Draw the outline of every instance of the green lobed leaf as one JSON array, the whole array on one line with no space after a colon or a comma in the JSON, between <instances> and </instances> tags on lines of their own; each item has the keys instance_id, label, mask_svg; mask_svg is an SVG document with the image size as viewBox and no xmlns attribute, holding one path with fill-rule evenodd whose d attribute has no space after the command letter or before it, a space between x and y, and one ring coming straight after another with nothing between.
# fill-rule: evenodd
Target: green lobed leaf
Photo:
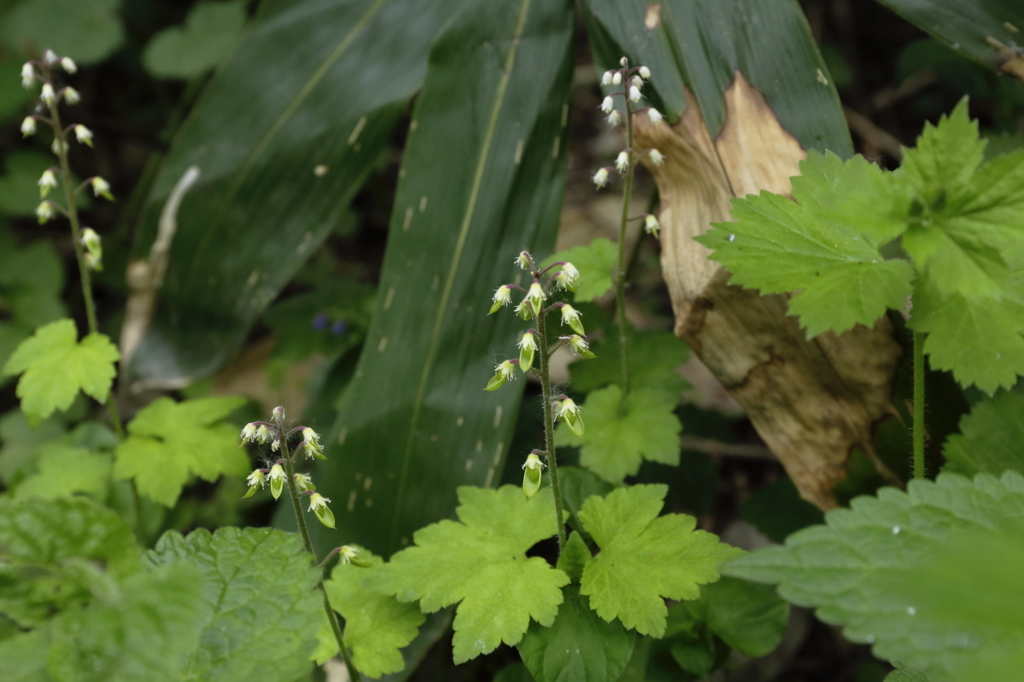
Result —
<instances>
[{"instance_id":1,"label":"green lobed leaf","mask_svg":"<svg viewBox=\"0 0 1024 682\"><path fill-rule=\"evenodd\" d=\"M389 238L373 319L355 374L340 402L338 422L325 441L335 443L317 481L326 496L338 501L337 524L345 539L388 556L409 543L416 528L450 515L457 503L455 487L464 483L489 486L500 480L525 381L512 382L491 394L481 390L494 372L495 353L511 355L524 325L509 308L487 317L493 290L516 276L513 258L524 249L540 254L552 250L562 203L566 157L565 128L573 69L573 6L568 1L500 3L470 0L465 11L454 18L435 43L425 84L414 108L389 230ZM313 535L318 547L331 547L319 528ZM289 523L285 511L278 522Z\"/></svg>"},{"instance_id":2,"label":"green lobed leaf","mask_svg":"<svg viewBox=\"0 0 1024 682\"><path fill-rule=\"evenodd\" d=\"M908 570L961 534L978 534L999 526L1004 519L1024 516L1024 477L1009 471L999 479L983 474L972 480L944 473L936 481L912 480L906 492L883 487L876 497L854 498L849 509L834 510L826 515L826 525L801 530L788 538L785 547L771 547L737 558L723 567L724 574L778 585L779 594L794 604L817 608L817 616L827 623L841 625L847 638L857 643L873 643L875 655L922 670L932 682L959 679L955 673L962 661L986 649L994 640L983 630L964 626L952 628L943 623L937 603L949 600L951 595L984 588L983 580L975 586L967 576L965 585L930 581L914 589L915 571ZM933 591L932 601L921 599L920 588Z\"/></svg>"},{"instance_id":3,"label":"green lobed leaf","mask_svg":"<svg viewBox=\"0 0 1024 682\"><path fill-rule=\"evenodd\" d=\"M556 564L556 568L565 572L572 582L578 584L582 577L583 570L587 562L592 556L589 548L579 531L573 530L569 535L564 548L560 551Z\"/></svg>"},{"instance_id":4,"label":"green lobed leaf","mask_svg":"<svg viewBox=\"0 0 1024 682\"><path fill-rule=\"evenodd\" d=\"M119 14L119 0L28 0L18 4L6 19L1 31L9 44L23 48L52 49L60 56L69 56L81 64L90 64L104 60L123 42L124 32Z\"/></svg>"},{"instance_id":5,"label":"green lobed leaf","mask_svg":"<svg viewBox=\"0 0 1024 682\"><path fill-rule=\"evenodd\" d=\"M553 501L550 487L545 487L528 500L518 486L506 485L496 490L463 486L458 489L460 505L456 511L460 521L443 520L419 530L414 535L415 545L396 554L367 581L368 586L396 596L403 602L418 600L424 613L430 613L457 602L453 641L454 661L458 664L494 650L501 643L517 645L533 619L546 627L552 623L563 600L561 588L570 581L565 573L552 567L540 557L526 557L526 551L539 541L549 538L556 533L552 511Z\"/></svg>"},{"instance_id":6,"label":"green lobed leaf","mask_svg":"<svg viewBox=\"0 0 1024 682\"><path fill-rule=\"evenodd\" d=\"M539 263L542 269L556 262L565 261L571 262L580 272L574 296L574 302L588 302L605 294L613 287L612 275L617 263L618 249L616 244L605 238L599 236L586 246L578 246L556 253Z\"/></svg>"},{"instance_id":7,"label":"green lobed leaf","mask_svg":"<svg viewBox=\"0 0 1024 682\"><path fill-rule=\"evenodd\" d=\"M348 206L386 148L395 124L422 83L428 50L438 28L462 7L464 0L447 0L425 4L416 0L306 0L273 3L254 20L231 54L218 67L174 139L144 203L140 236L135 245L136 256L144 256L156 237L160 214L173 188L189 167L197 166L202 174L180 205L166 273L153 320L127 368L130 378L174 383L209 375L227 362L246 339L254 322L339 223L347 219Z\"/></svg>"},{"instance_id":8,"label":"green lobed leaf","mask_svg":"<svg viewBox=\"0 0 1024 682\"><path fill-rule=\"evenodd\" d=\"M201 619L205 606L199 570L185 563L175 563L129 577L120 585L115 598L95 603L86 608L61 614L50 624L52 643L47 655L47 670L54 679L81 682L177 682L181 679L199 635Z\"/></svg>"},{"instance_id":9,"label":"green lobed leaf","mask_svg":"<svg viewBox=\"0 0 1024 682\"><path fill-rule=\"evenodd\" d=\"M589 470L571 466L559 466L558 471L564 508L569 514L568 523L586 539L590 537L579 520L578 513L586 499L593 495L604 496L614 489L613 485Z\"/></svg>"},{"instance_id":10,"label":"green lobed leaf","mask_svg":"<svg viewBox=\"0 0 1024 682\"><path fill-rule=\"evenodd\" d=\"M627 341L627 357L631 386L638 388L656 388L680 394L689 384L675 372L689 358L689 347L669 331L643 333L633 332ZM607 384L621 381L620 356L618 334L609 334L599 342L591 343L591 349L599 356L592 360L574 362L570 367L573 382L572 387L575 391L588 392Z\"/></svg>"},{"instance_id":11,"label":"green lobed leaf","mask_svg":"<svg viewBox=\"0 0 1024 682\"><path fill-rule=\"evenodd\" d=\"M89 334L78 343L75 322L69 319L62 319L39 328L33 336L21 343L3 367L3 373L10 375L22 374L17 387L22 409L30 423L37 423L55 411L68 409L80 390L102 403L106 401L116 372L115 364L120 356L114 344L104 334Z\"/></svg>"},{"instance_id":12,"label":"green lobed leaf","mask_svg":"<svg viewBox=\"0 0 1024 682\"><path fill-rule=\"evenodd\" d=\"M163 30L151 39L142 54L142 60L147 72L158 78L186 78L198 75L214 67L223 59L228 56L237 43L246 20L246 5L241 2L200 2L190 11L183 26L174 26Z\"/></svg>"},{"instance_id":13,"label":"green lobed leaf","mask_svg":"<svg viewBox=\"0 0 1024 682\"><path fill-rule=\"evenodd\" d=\"M267 682L292 682L309 669L308 661L316 645L317 631L323 617L323 600L315 588L320 575L298 536L267 528L222 528L213 533L200 529L184 537L175 532L166 532L148 554L149 561L156 567L182 562L195 566L201 577L195 582L201 587L202 605L199 621L201 632L197 646L190 654L186 678L211 682L245 681L255 679Z\"/></svg>"},{"instance_id":14,"label":"green lobed leaf","mask_svg":"<svg viewBox=\"0 0 1024 682\"><path fill-rule=\"evenodd\" d=\"M237 428L220 421L243 404L245 399L232 397L201 398L177 403L169 397L161 397L139 412L128 426L129 437L116 448L113 476L118 480L134 479L139 492L160 504L169 507L174 505L189 477L194 475L212 482L222 474L241 475L248 471L248 460L244 450L239 449Z\"/></svg>"},{"instance_id":15,"label":"green lobed leaf","mask_svg":"<svg viewBox=\"0 0 1024 682\"><path fill-rule=\"evenodd\" d=\"M406 667L401 652L417 635L419 627L426 619L423 613L413 604L398 602L394 596L383 594L363 586L365 580L384 560L362 548L358 559L371 563L371 568L339 563L333 568L330 579L324 582L333 609L344 617L344 639L346 646L352 650L352 661L362 674L375 679L384 674L400 672ZM324 618L318 635L321 643L315 658L319 665L339 652L331 626Z\"/></svg>"},{"instance_id":16,"label":"green lobed leaf","mask_svg":"<svg viewBox=\"0 0 1024 682\"><path fill-rule=\"evenodd\" d=\"M88 602L93 596L92 588L103 588L101 570L113 580L123 579L142 569L139 554L132 532L112 511L83 498L61 498L50 500L33 497L21 500L0 497L0 611L26 628L39 626L54 613Z\"/></svg>"},{"instance_id":17,"label":"green lobed leaf","mask_svg":"<svg viewBox=\"0 0 1024 682\"><path fill-rule=\"evenodd\" d=\"M783 639L789 618L790 606L777 595L772 587L724 576L718 581L701 587L702 599L707 599L707 622L710 630L732 648L744 655L754 658L765 656L777 648Z\"/></svg>"},{"instance_id":18,"label":"green lobed leaf","mask_svg":"<svg viewBox=\"0 0 1024 682\"><path fill-rule=\"evenodd\" d=\"M45 444L39 448L37 455L38 472L21 482L15 490L15 497L22 498L32 496L48 499L70 495L76 493L93 493L102 501L109 486L112 466L110 454L94 452L84 448L76 447L57 442Z\"/></svg>"},{"instance_id":19,"label":"green lobed leaf","mask_svg":"<svg viewBox=\"0 0 1024 682\"><path fill-rule=\"evenodd\" d=\"M613 385L589 393L580 410L587 428L582 439L571 433L566 425L560 424L556 430L555 443L559 446L582 446L580 464L612 483L621 483L626 476L636 475L643 459L678 466L680 453L679 438L682 426L673 412L677 401L675 397L660 389L637 389L630 392L623 402L621 388Z\"/></svg>"},{"instance_id":20,"label":"green lobed leaf","mask_svg":"<svg viewBox=\"0 0 1024 682\"><path fill-rule=\"evenodd\" d=\"M636 638L636 634L626 630L619 622L602 620L591 608L588 598L580 594L578 586L569 586L564 589L565 598L552 625L544 627L534 621L518 646L520 656L536 682L616 682L630 660Z\"/></svg>"},{"instance_id":21,"label":"green lobed leaf","mask_svg":"<svg viewBox=\"0 0 1024 682\"><path fill-rule=\"evenodd\" d=\"M1018 393L1003 391L975 405L970 414L960 420L960 433L950 436L942 449L947 462L942 471L970 476L980 473L999 475L1008 470L1024 473L1024 397Z\"/></svg>"},{"instance_id":22,"label":"green lobed leaf","mask_svg":"<svg viewBox=\"0 0 1024 682\"><path fill-rule=\"evenodd\" d=\"M741 551L721 543L715 535L695 529L697 521L691 516L676 514L659 517L668 488L664 485L638 485L616 490L605 498L591 497L584 505L579 516L602 551L585 566L580 593L588 596L595 611L607 621L618 618L626 628L635 629L641 634L659 637L665 634L667 610L663 599L697 599L700 594L699 586L719 579L718 564Z\"/></svg>"}]
</instances>

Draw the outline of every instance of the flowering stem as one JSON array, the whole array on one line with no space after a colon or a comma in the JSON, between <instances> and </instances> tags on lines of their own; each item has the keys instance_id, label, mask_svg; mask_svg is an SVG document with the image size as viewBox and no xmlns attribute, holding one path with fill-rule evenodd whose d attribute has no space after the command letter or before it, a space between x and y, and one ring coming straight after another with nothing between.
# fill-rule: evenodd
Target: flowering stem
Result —
<instances>
[{"instance_id":1,"label":"flowering stem","mask_svg":"<svg viewBox=\"0 0 1024 682\"><path fill-rule=\"evenodd\" d=\"M923 348L924 344L924 334L916 331L913 334L913 438L913 478L922 480L925 476L924 448L925 432L924 419L925 397L925 364Z\"/></svg>"},{"instance_id":2,"label":"flowering stem","mask_svg":"<svg viewBox=\"0 0 1024 682\"><path fill-rule=\"evenodd\" d=\"M544 410L545 450L554 501L558 539L559 555L565 546L566 540L563 506L558 476L554 438L554 425L550 378L549 373L549 345L546 327L546 313L542 312L537 318L538 326L540 366L539 371L541 379Z\"/></svg>"},{"instance_id":3,"label":"flowering stem","mask_svg":"<svg viewBox=\"0 0 1024 682\"><path fill-rule=\"evenodd\" d=\"M630 200L632 192L635 165L637 161L633 148L634 141L633 137L632 109L630 99L624 96L626 112L625 120L626 126L626 140L629 162L626 169L618 245L618 254L617 275L615 283L616 291L616 306L619 334L621 384L623 401L629 392L630 382L627 353L627 339L628 325L625 308L625 285L627 273L626 232L629 219Z\"/></svg>"},{"instance_id":4,"label":"flowering stem","mask_svg":"<svg viewBox=\"0 0 1024 682\"><path fill-rule=\"evenodd\" d=\"M305 549L310 556L311 563L319 569L320 573L317 586L322 596L325 610L337 644L342 655L350 678L354 682L360 682L360 675L351 659L344 641L341 628L324 585L322 569L317 561L306 522L301 507L299 493L295 485L294 474L293 454L289 450L286 438L281 438L281 445L287 479L286 483L292 503L293 509ZM282 424L277 424L278 432L283 431Z\"/></svg>"}]
</instances>

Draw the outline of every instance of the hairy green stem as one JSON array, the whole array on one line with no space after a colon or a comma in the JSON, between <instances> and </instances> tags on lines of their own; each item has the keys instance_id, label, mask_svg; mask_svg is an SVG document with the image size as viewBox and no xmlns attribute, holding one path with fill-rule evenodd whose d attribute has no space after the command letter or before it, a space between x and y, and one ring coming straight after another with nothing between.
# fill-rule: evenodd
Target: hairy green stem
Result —
<instances>
[{"instance_id":1,"label":"hairy green stem","mask_svg":"<svg viewBox=\"0 0 1024 682\"><path fill-rule=\"evenodd\" d=\"M554 424L551 389L551 383L549 373L549 341L547 333L546 313L542 312L537 316L538 327L540 366L539 370L541 379L544 410L545 450L554 501L556 526L558 535L559 553L564 549L566 540L563 505L558 477L555 446L554 441Z\"/></svg>"},{"instance_id":2,"label":"hairy green stem","mask_svg":"<svg viewBox=\"0 0 1024 682\"><path fill-rule=\"evenodd\" d=\"M924 453L925 437L924 413L925 407L925 381L924 334L914 331L913 337L913 467L915 479L923 479L925 475L925 457Z\"/></svg>"},{"instance_id":3,"label":"hairy green stem","mask_svg":"<svg viewBox=\"0 0 1024 682\"><path fill-rule=\"evenodd\" d=\"M633 150L634 139L633 133L632 110L628 94L624 97L626 112L626 138L629 161L626 171L618 243L618 253L617 274L615 282L620 354L620 366L622 395L623 401L620 405L620 411L630 388L630 379L627 349L628 325L625 308L625 287L627 272L626 236L629 219L629 209L634 177L634 171L637 158ZM624 81L628 83L628 78Z\"/></svg>"},{"instance_id":4,"label":"hairy green stem","mask_svg":"<svg viewBox=\"0 0 1024 682\"><path fill-rule=\"evenodd\" d=\"M354 682L360 682L360 675L351 658L343 639L342 631L335 612L332 606L324 584L322 568L319 566L302 510L298 492L295 485L293 455L289 450L284 433L283 424L277 423L278 431L281 436L281 445L287 479L287 485L297 523L305 549L310 556L311 563L320 570L317 586L322 596L325 610L337 644L344 660L350 679Z\"/></svg>"}]
</instances>

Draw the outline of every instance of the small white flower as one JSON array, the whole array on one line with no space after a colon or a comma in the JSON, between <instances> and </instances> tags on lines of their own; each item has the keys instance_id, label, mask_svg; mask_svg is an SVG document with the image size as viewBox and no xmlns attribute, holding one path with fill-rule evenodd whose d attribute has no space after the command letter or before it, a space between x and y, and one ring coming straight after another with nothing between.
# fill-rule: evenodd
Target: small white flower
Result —
<instances>
[{"instance_id":1,"label":"small white flower","mask_svg":"<svg viewBox=\"0 0 1024 682\"><path fill-rule=\"evenodd\" d=\"M308 458L326 459L317 433L310 428L306 427L301 432L303 439L302 446L305 450Z\"/></svg>"},{"instance_id":2,"label":"small white flower","mask_svg":"<svg viewBox=\"0 0 1024 682\"><path fill-rule=\"evenodd\" d=\"M580 320L581 313L570 305L566 304L561 307L561 322L563 325L567 324L576 332L581 335L586 334Z\"/></svg>"},{"instance_id":3,"label":"small white flower","mask_svg":"<svg viewBox=\"0 0 1024 682\"><path fill-rule=\"evenodd\" d=\"M580 409L571 398L565 398L560 403L557 416L560 420L564 421L571 431L577 436L582 438L584 433L584 424L580 413Z\"/></svg>"},{"instance_id":4,"label":"small white flower","mask_svg":"<svg viewBox=\"0 0 1024 682\"><path fill-rule=\"evenodd\" d=\"M269 479L272 495L274 499L278 499L283 491L284 485L287 479L286 473L280 464L275 464L271 469L269 476Z\"/></svg>"},{"instance_id":5,"label":"small white flower","mask_svg":"<svg viewBox=\"0 0 1024 682\"><path fill-rule=\"evenodd\" d=\"M528 291L526 298L534 312L535 315L539 314L540 308L546 296L540 283L535 281L531 285Z\"/></svg>"},{"instance_id":6,"label":"small white flower","mask_svg":"<svg viewBox=\"0 0 1024 682\"><path fill-rule=\"evenodd\" d=\"M602 188L607 184L609 177L609 173L607 168L600 168L593 177L593 181L598 188Z\"/></svg>"},{"instance_id":7,"label":"small white flower","mask_svg":"<svg viewBox=\"0 0 1024 682\"><path fill-rule=\"evenodd\" d=\"M47 65L52 65L58 62L58 57L51 49L47 49L44 53L43 60Z\"/></svg>"},{"instance_id":8,"label":"small white flower","mask_svg":"<svg viewBox=\"0 0 1024 682\"><path fill-rule=\"evenodd\" d=\"M629 99L633 102L639 102L641 98L641 94L639 89L634 85L630 87L629 94Z\"/></svg>"},{"instance_id":9,"label":"small white flower","mask_svg":"<svg viewBox=\"0 0 1024 682\"><path fill-rule=\"evenodd\" d=\"M256 440L259 428L258 424L252 423L248 423L243 428L240 434L240 438L244 445L244 441L253 442Z\"/></svg>"},{"instance_id":10,"label":"small white flower","mask_svg":"<svg viewBox=\"0 0 1024 682\"><path fill-rule=\"evenodd\" d=\"M259 426L255 439L261 444L265 444L273 440L273 433L271 429L264 424Z\"/></svg>"},{"instance_id":11,"label":"small white flower","mask_svg":"<svg viewBox=\"0 0 1024 682\"><path fill-rule=\"evenodd\" d=\"M603 75L601 81L601 86L606 86L611 84L614 77L615 73L614 71L606 71Z\"/></svg>"},{"instance_id":12,"label":"small white flower","mask_svg":"<svg viewBox=\"0 0 1024 682\"><path fill-rule=\"evenodd\" d=\"M663 120L663 116L657 109L651 108L647 110L650 122L655 125L661 124Z\"/></svg>"},{"instance_id":13,"label":"small white flower","mask_svg":"<svg viewBox=\"0 0 1024 682\"><path fill-rule=\"evenodd\" d=\"M83 125L79 124L73 128L78 142L91 147L93 146L93 135L92 131Z\"/></svg>"},{"instance_id":14,"label":"small white flower","mask_svg":"<svg viewBox=\"0 0 1024 682\"><path fill-rule=\"evenodd\" d=\"M515 369L515 363L511 360L506 360L495 366L495 374L488 383L484 390L491 391L497 390L507 382L516 378Z\"/></svg>"},{"instance_id":15,"label":"small white flower","mask_svg":"<svg viewBox=\"0 0 1024 682\"><path fill-rule=\"evenodd\" d=\"M249 486L263 488L267 482L267 477L262 469L256 469L246 479Z\"/></svg>"},{"instance_id":16,"label":"small white flower","mask_svg":"<svg viewBox=\"0 0 1024 682\"><path fill-rule=\"evenodd\" d=\"M651 72L647 66L640 66L638 72L640 77L646 80L649 80L651 76Z\"/></svg>"},{"instance_id":17,"label":"small white flower","mask_svg":"<svg viewBox=\"0 0 1024 682\"><path fill-rule=\"evenodd\" d=\"M90 183L96 197L102 196L109 200L113 200L113 197L110 191L110 186L108 182L101 177L96 176L90 179Z\"/></svg>"},{"instance_id":18,"label":"small white flower","mask_svg":"<svg viewBox=\"0 0 1024 682\"><path fill-rule=\"evenodd\" d=\"M664 161L664 156L656 149L651 149L649 152L649 157L652 163L656 166L660 166Z\"/></svg>"},{"instance_id":19,"label":"small white flower","mask_svg":"<svg viewBox=\"0 0 1024 682\"><path fill-rule=\"evenodd\" d=\"M501 308L501 307L509 304L511 300L511 288L507 285L501 285L495 292L492 298L493 303L488 314L492 314Z\"/></svg>"},{"instance_id":20,"label":"small white flower","mask_svg":"<svg viewBox=\"0 0 1024 682\"><path fill-rule=\"evenodd\" d=\"M609 126L616 127L620 125L624 122L624 117L618 110L614 110L608 115L607 120Z\"/></svg>"},{"instance_id":21,"label":"small white flower","mask_svg":"<svg viewBox=\"0 0 1024 682\"><path fill-rule=\"evenodd\" d=\"M37 127L35 118L32 116L26 116L21 125L21 131L24 137L28 137L36 133Z\"/></svg>"},{"instance_id":22,"label":"small white flower","mask_svg":"<svg viewBox=\"0 0 1024 682\"><path fill-rule=\"evenodd\" d=\"M534 335L529 330L522 335L520 342L517 343L517 347L523 350L536 351L538 347Z\"/></svg>"},{"instance_id":23,"label":"small white flower","mask_svg":"<svg viewBox=\"0 0 1024 682\"><path fill-rule=\"evenodd\" d=\"M345 545L339 548L339 564L346 565L351 563L353 559L357 558L359 554L359 550L356 548Z\"/></svg>"},{"instance_id":24,"label":"small white flower","mask_svg":"<svg viewBox=\"0 0 1024 682\"><path fill-rule=\"evenodd\" d=\"M312 483L311 477L309 474L301 473L296 473L293 477L293 481L297 491L301 493L309 491L315 491L315 487Z\"/></svg>"},{"instance_id":25,"label":"small white flower","mask_svg":"<svg viewBox=\"0 0 1024 682\"><path fill-rule=\"evenodd\" d=\"M27 62L23 64L21 71L22 86L27 89L33 85L36 79L35 71L31 63Z\"/></svg>"},{"instance_id":26,"label":"small white flower","mask_svg":"<svg viewBox=\"0 0 1024 682\"><path fill-rule=\"evenodd\" d=\"M621 72L615 71L611 82L615 85L620 85L622 82L622 76Z\"/></svg>"},{"instance_id":27,"label":"small white flower","mask_svg":"<svg viewBox=\"0 0 1024 682\"><path fill-rule=\"evenodd\" d=\"M542 471L545 465L534 451L528 455L526 460L522 466L524 474L522 488L528 500L539 491L542 481Z\"/></svg>"},{"instance_id":28,"label":"small white flower","mask_svg":"<svg viewBox=\"0 0 1024 682\"><path fill-rule=\"evenodd\" d=\"M655 215L647 215L645 219L644 228L648 234L652 234L655 238L659 238L660 223Z\"/></svg>"},{"instance_id":29,"label":"small white flower","mask_svg":"<svg viewBox=\"0 0 1024 682\"><path fill-rule=\"evenodd\" d=\"M522 372L525 373L531 369L535 354L538 347L532 331L526 331L523 335L520 341L517 345L520 349L519 366Z\"/></svg>"},{"instance_id":30,"label":"small white flower","mask_svg":"<svg viewBox=\"0 0 1024 682\"><path fill-rule=\"evenodd\" d=\"M615 163L617 170L621 173L625 173L629 166L629 153L626 151L622 151L618 156Z\"/></svg>"},{"instance_id":31,"label":"small white flower","mask_svg":"<svg viewBox=\"0 0 1024 682\"><path fill-rule=\"evenodd\" d=\"M67 86L62 91L65 102L70 105L74 105L80 102L81 100L80 94L73 87Z\"/></svg>"},{"instance_id":32,"label":"small white flower","mask_svg":"<svg viewBox=\"0 0 1024 682\"><path fill-rule=\"evenodd\" d=\"M73 74L77 72L77 66L75 62L69 57L64 57L59 61L64 70L69 74Z\"/></svg>"},{"instance_id":33,"label":"small white flower","mask_svg":"<svg viewBox=\"0 0 1024 682\"><path fill-rule=\"evenodd\" d=\"M528 320L533 317L528 301L524 298L516 307L514 310L519 317L524 320Z\"/></svg>"},{"instance_id":34,"label":"small white flower","mask_svg":"<svg viewBox=\"0 0 1024 682\"><path fill-rule=\"evenodd\" d=\"M43 199L47 196L51 189L57 188L58 184L56 177L52 170L46 169L42 174L37 183L40 189L40 195Z\"/></svg>"},{"instance_id":35,"label":"small white flower","mask_svg":"<svg viewBox=\"0 0 1024 682\"><path fill-rule=\"evenodd\" d=\"M35 213L38 219L39 224L43 224L47 222L55 216L54 205L49 201L44 201L39 204L35 210Z\"/></svg>"},{"instance_id":36,"label":"small white flower","mask_svg":"<svg viewBox=\"0 0 1024 682\"><path fill-rule=\"evenodd\" d=\"M631 80L632 85L638 89L642 89L643 85L643 79L638 76L633 76Z\"/></svg>"},{"instance_id":37,"label":"small white flower","mask_svg":"<svg viewBox=\"0 0 1024 682\"><path fill-rule=\"evenodd\" d=\"M98 234L90 227L86 227L82 229L81 243L88 251L101 251L101 240Z\"/></svg>"},{"instance_id":38,"label":"small white flower","mask_svg":"<svg viewBox=\"0 0 1024 682\"><path fill-rule=\"evenodd\" d=\"M600 108L603 112L607 114L611 112L614 108L614 102L612 96L606 96L602 102Z\"/></svg>"},{"instance_id":39,"label":"small white flower","mask_svg":"<svg viewBox=\"0 0 1024 682\"><path fill-rule=\"evenodd\" d=\"M574 334L566 337L560 337L560 339L567 344L574 355L579 355L585 358L592 359L596 357L589 349L589 345L582 337L577 334Z\"/></svg>"},{"instance_id":40,"label":"small white flower","mask_svg":"<svg viewBox=\"0 0 1024 682\"><path fill-rule=\"evenodd\" d=\"M570 262L564 262L561 267L562 272L565 280L570 285L576 282L580 276L578 269Z\"/></svg>"},{"instance_id":41,"label":"small white flower","mask_svg":"<svg viewBox=\"0 0 1024 682\"><path fill-rule=\"evenodd\" d=\"M40 98L44 103L48 104L52 104L54 101L56 96L52 86L48 83L44 83L41 93Z\"/></svg>"},{"instance_id":42,"label":"small white flower","mask_svg":"<svg viewBox=\"0 0 1024 682\"><path fill-rule=\"evenodd\" d=\"M309 511L315 511L318 509L324 508L331 500L322 496L318 493L313 493L310 497L310 504Z\"/></svg>"},{"instance_id":43,"label":"small white flower","mask_svg":"<svg viewBox=\"0 0 1024 682\"><path fill-rule=\"evenodd\" d=\"M271 444L271 448L273 452L279 451L281 446L280 437L276 437Z\"/></svg>"},{"instance_id":44,"label":"small white flower","mask_svg":"<svg viewBox=\"0 0 1024 682\"><path fill-rule=\"evenodd\" d=\"M624 56L620 59L620 64L623 68L627 68L628 66L628 58Z\"/></svg>"},{"instance_id":45,"label":"small white flower","mask_svg":"<svg viewBox=\"0 0 1024 682\"><path fill-rule=\"evenodd\" d=\"M526 270L530 270L531 264L531 259L529 253L523 250L516 258L515 262L521 269Z\"/></svg>"},{"instance_id":46,"label":"small white flower","mask_svg":"<svg viewBox=\"0 0 1024 682\"><path fill-rule=\"evenodd\" d=\"M66 153L70 147L66 141L62 141L58 138L55 137L51 145L51 150L54 154L59 156L62 152Z\"/></svg>"}]
</instances>

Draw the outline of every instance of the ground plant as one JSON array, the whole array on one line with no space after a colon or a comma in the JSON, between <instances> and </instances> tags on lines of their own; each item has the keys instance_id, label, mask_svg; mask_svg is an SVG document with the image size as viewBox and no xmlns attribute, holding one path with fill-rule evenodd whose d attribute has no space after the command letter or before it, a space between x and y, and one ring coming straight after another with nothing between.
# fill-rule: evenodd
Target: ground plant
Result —
<instances>
[{"instance_id":1,"label":"ground plant","mask_svg":"<svg viewBox=\"0 0 1024 682\"><path fill-rule=\"evenodd\" d=\"M0 259L0 660L5 681L478 679L548 682L818 679L901 682L1015 681L1024 662L1024 383L1024 51L1016 44L1024 12L1011 3L882 2L931 37L901 47L898 99L941 83L942 97L921 101L911 147L859 114L850 58L828 49L811 3L685 2L414 0L202 2L187 10L166 4L22 0L0 10L0 129ZM126 140L157 118L162 126L146 155ZM147 95L110 88L120 69Z\"/></svg>"}]
</instances>

